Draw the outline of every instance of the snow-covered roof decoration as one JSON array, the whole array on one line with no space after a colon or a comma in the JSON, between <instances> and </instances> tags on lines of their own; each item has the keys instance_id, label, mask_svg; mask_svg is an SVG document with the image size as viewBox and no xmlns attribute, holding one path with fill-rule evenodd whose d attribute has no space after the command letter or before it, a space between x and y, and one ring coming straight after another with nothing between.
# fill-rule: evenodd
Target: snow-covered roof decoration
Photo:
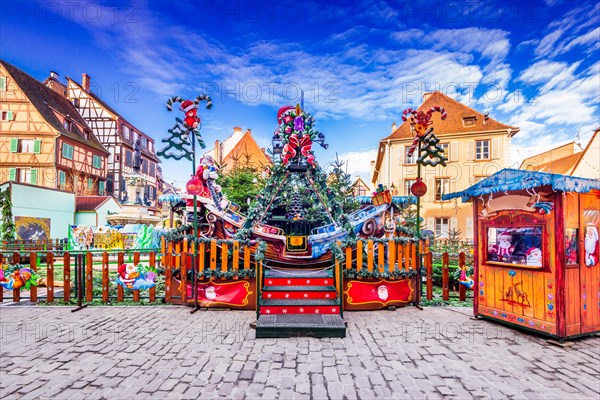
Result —
<instances>
[{"instance_id":1,"label":"snow-covered roof decoration","mask_svg":"<svg viewBox=\"0 0 600 400\"><path fill-rule=\"evenodd\" d=\"M392 203L397 205L408 206L406 205L416 204L416 197L412 196L392 196ZM365 196L355 196L354 199L361 204L372 204L372 196L369 195Z\"/></svg>"},{"instance_id":2,"label":"snow-covered roof decoration","mask_svg":"<svg viewBox=\"0 0 600 400\"><path fill-rule=\"evenodd\" d=\"M512 169L504 169L460 192L446 194L442 196L442 200L448 200L460 197L464 203L472 197L511 190L525 190L547 185L551 186L553 190L558 191L567 192L586 193L594 189L600 190L600 180L583 178L542 172Z\"/></svg>"}]
</instances>

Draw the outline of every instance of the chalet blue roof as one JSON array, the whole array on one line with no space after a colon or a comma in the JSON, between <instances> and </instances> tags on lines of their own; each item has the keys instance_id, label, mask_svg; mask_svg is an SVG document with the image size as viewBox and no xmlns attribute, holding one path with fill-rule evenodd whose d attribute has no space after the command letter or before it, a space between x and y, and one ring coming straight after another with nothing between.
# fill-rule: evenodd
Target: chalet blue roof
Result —
<instances>
[{"instance_id":1,"label":"chalet blue roof","mask_svg":"<svg viewBox=\"0 0 600 400\"><path fill-rule=\"evenodd\" d=\"M586 193L594 189L600 190L600 180L583 178L542 172L512 169L504 169L460 192L446 194L442 196L442 200L448 200L460 197L464 203L472 197L501 192L505 192L509 190L525 190L547 185L551 186L553 190L567 192Z\"/></svg>"},{"instance_id":2,"label":"chalet blue roof","mask_svg":"<svg viewBox=\"0 0 600 400\"><path fill-rule=\"evenodd\" d=\"M392 203L397 205L408 206L406 205L416 204L416 196L392 196ZM372 196L355 196L354 199L361 204L372 204Z\"/></svg>"}]
</instances>

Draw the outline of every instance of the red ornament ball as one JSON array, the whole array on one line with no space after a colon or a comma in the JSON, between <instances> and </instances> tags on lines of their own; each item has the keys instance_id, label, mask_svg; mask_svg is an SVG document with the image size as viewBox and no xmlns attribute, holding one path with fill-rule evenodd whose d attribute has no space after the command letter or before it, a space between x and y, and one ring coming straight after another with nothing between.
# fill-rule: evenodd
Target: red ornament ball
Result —
<instances>
[{"instance_id":1,"label":"red ornament ball","mask_svg":"<svg viewBox=\"0 0 600 400\"><path fill-rule=\"evenodd\" d=\"M186 185L186 189L188 193L188 194L195 195L199 195L203 192L204 188L202 181L195 175L193 175Z\"/></svg>"},{"instance_id":2,"label":"red ornament ball","mask_svg":"<svg viewBox=\"0 0 600 400\"><path fill-rule=\"evenodd\" d=\"M427 187L425 183L423 182L421 178L417 178L416 182L413 183L411 187L411 192L414 196L419 197L421 197L425 195L427 191Z\"/></svg>"}]
</instances>

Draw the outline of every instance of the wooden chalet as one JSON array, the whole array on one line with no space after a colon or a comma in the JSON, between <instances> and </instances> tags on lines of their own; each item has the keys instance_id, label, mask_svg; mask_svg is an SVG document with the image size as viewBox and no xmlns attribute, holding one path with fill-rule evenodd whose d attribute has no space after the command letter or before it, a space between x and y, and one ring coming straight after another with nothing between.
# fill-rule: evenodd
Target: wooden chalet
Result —
<instances>
[{"instance_id":1,"label":"wooden chalet","mask_svg":"<svg viewBox=\"0 0 600 400\"><path fill-rule=\"evenodd\" d=\"M75 108L60 91L44 84L8 62L0 60L0 159L0 182L9 181L31 184L50 188L67 190L79 195L91 195L104 194L106 188L108 152L97 139L88 125ZM52 73L53 80L57 80L57 75Z\"/></svg>"},{"instance_id":2,"label":"wooden chalet","mask_svg":"<svg viewBox=\"0 0 600 400\"><path fill-rule=\"evenodd\" d=\"M125 176L133 172L134 154L134 145L136 141L140 141L142 161L140 172L147 180L144 196L147 203L155 207L159 187L157 167L160 162L156 155L155 148L155 141L149 136L142 132L122 116L97 95L90 90L91 80L89 75L83 73L81 85L67 76L67 96L93 131L100 142L109 151L107 177L107 193L118 199L122 199L126 192L125 183Z\"/></svg>"}]
</instances>

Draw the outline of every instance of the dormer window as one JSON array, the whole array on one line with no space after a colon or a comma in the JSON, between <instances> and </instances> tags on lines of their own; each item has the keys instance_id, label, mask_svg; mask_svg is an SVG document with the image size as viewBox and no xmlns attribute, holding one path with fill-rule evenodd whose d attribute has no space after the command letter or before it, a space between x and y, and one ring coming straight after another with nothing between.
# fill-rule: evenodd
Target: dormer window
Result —
<instances>
[{"instance_id":1,"label":"dormer window","mask_svg":"<svg viewBox=\"0 0 600 400\"><path fill-rule=\"evenodd\" d=\"M63 127L68 131L72 131L72 122L66 119L63 122Z\"/></svg>"},{"instance_id":2,"label":"dormer window","mask_svg":"<svg viewBox=\"0 0 600 400\"><path fill-rule=\"evenodd\" d=\"M141 142L142 149L143 148L147 148L148 144L148 141L146 137L142 137Z\"/></svg>"},{"instance_id":3,"label":"dormer window","mask_svg":"<svg viewBox=\"0 0 600 400\"><path fill-rule=\"evenodd\" d=\"M463 117L463 126L471 126L475 125L476 119L476 117L474 116L471 116L467 117Z\"/></svg>"}]
</instances>

